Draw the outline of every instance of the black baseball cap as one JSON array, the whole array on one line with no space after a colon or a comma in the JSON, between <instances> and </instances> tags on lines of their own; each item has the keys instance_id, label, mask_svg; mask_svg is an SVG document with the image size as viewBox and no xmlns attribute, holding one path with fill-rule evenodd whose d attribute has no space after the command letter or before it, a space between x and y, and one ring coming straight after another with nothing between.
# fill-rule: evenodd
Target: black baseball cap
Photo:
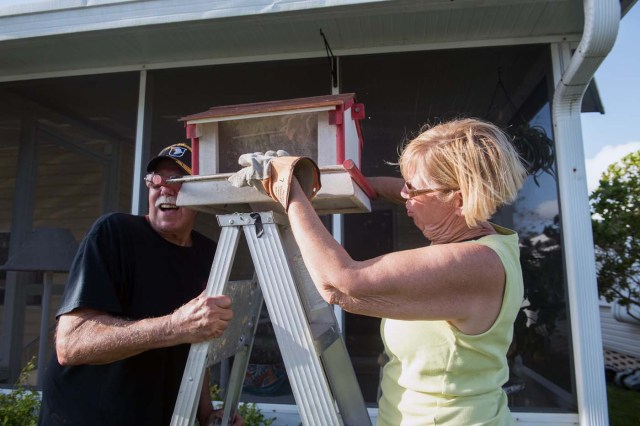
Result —
<instances>
[{"instance_id":1,"label":"black baseball cap","mask_svg":"<svg viewBox=\"0 0 640 426\"><path fill-rule=\"evenodd\" d=\"M165 159L169 159L174 161L188 176L192 174L191 160L192 154L191 147L184 143L177 143L164 148L160 152L157 156L150 160L147 166L147 172L153 172L161 160Z\"/></svg>"}]
</instances>

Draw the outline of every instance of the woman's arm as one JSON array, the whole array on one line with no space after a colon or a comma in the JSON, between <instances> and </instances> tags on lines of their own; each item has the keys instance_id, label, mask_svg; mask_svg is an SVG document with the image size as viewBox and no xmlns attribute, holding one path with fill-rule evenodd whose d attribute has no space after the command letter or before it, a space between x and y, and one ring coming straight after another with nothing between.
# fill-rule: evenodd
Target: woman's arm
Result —
<instances>
[{"instance_id":1,"label":"woman's arm","mask_svg":"<svg viewBox=\"0 0 640 426\"><path fill-rule=\"evenodd\" d=\"M291 191L291 201L288 211L290 224L308 270L321 295L327 302L338 305L350 312L379 317L413 320L449 320L466 332L479 330L492 324L500 309L504 284L504 269L498 255L487 247L476 244L445 244L391 253L363 261L354 261L323 225L295 179Z\"/></svg>"},{"instance_id":2,"label":"woman's arm","mask_svg":"<svg viewBox=\"0 0 640 426\"><path fill-rule=\"evenodd\" d=\"M219 337L227 327L233 316L230 297L224 296L206 297L203 293L169 315L161 317L138 320L128 320L116 317L100 311L83 308L76 309L59 317L56 336L56 349L60 365L105 364L124 359L150 349L172 346L184 343L195 343Z\"/></svg>"},{"instance_id":3,"label":"woman's arm","mask_svg":"<svg viewBox=\"0 0 640 426\"><path fill-rule=\"evenodd\" d=\"M400 178L392 177L366 177L367 181L379 196L397 204L404 204L405 200L401 197L400 193L405 182Z\"/></svg>"}]
</instances>

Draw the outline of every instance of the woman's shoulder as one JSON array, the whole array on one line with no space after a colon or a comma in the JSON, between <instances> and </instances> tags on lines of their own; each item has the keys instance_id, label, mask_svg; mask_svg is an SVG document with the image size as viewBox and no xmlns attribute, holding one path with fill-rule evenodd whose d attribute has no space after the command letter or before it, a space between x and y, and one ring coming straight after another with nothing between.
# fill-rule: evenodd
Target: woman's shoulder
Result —
<instances>
[{"instance_id":1,"label":"woman's shoulder","mask_svg":"<svg viewBox=\"0 0 640 426\"><path fill-rule=\"evenodd\" d=\"M489 248L496 252L504 264L507 262L516 262L520 256L520 248L519 237L516 231L491 223L496 232L494 234L488 235L473 242L480 244Z\"/></svg>"},{"instance_id":2,"label":"woman's shoulder","mask_svg":"<svg viewBox=\"0 0 640 426\"><path fill-rule=\"evenodd\" d=\"M497 244L504 244L509 245L518 244L519 238L517 232L511 229L492 223L490 224L493 228L495 232L480 238L475 242L488 245Z\"/></svg>"}]
</instances>

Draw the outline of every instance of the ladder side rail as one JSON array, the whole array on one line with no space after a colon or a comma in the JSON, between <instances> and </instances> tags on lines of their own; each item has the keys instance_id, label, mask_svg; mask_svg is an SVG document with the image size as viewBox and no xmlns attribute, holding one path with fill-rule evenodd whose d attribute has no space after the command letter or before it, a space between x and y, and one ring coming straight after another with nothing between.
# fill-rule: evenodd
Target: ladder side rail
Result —
<instances>
[{"instance_id":1,"label":"ladder side rail","mask_svg":"<svg viewBox=\"0 0 640 426\"><path fill-rule=\"evenodd\" d=\"M200 392L202 388L207 357L210 347L214 340L191 345L188 357L177 398L170 426L192 426L195 420ZM223 294L225 285L228 280L237 249L240 233L238 227L223 227L218 243L205 293L208 296Z\"/></svg>"},{"instance_id":2,"label":"ladder side rail","mask_svg":"<svg viewBox=\"0 0 640 426\"><path fill-rule=\"evenodd\" d=\"M309 426L313 425L324 426L341 424L335 403L312 339L309 325L293 279L278 229L271 216L261 215L264 232L261 237L257 237L255 224L243 226L244 230L269 313L285 364L290 383L304 424Z\"/></svg>"},{"instance_id":3,"label":"ladder side rail","mask_svg":"<svg viewBox=\"0 0 640 426\"><path fill-rule=\"evenodd\" d=\"M329 326L337 325L337 322L333 307L326 302L317 290L309 272L306 267L305 263L290 226L288 225L281 225L279 229L291 268L299 294L309 321L312 326L322 324Z\"/></svg>"},{"instance_id":4,"label":"ladder side rail","mask_svg":"<svg viewBox=\"0 0 640 426\"><path fill-rule=\"evenodd\" d=\"M263 301L259 284L256 290L260 294L253 299L253 303L257 304L255 309L252 314L252 323L251 332L245 340L242 349L235 355L228 385L226 390L224 404L224 414L221 423L223 425L232 424L239 402L241 393L255 338ZM255 277L254 281L255 283L258 277Z\"/></svg>"},{"instance_id":5,"label":"ladder side rail","mask_svg":"<svg viewBox=\"0 0 640 426\"><path fill-rule=\"evenodd\" d=\"M344 341L341 339L337 339L322 353L321 358L325 371L341 415L345 425L350 426L371 426L371 421L362 392Z\"/></svg>"},{"instance_id":6,"label":"ladder side rail","mask_svg":"<svg viewBox=\"0 0 640 426\"><path fill-rule=\"evenodd\" d=\"M316 350L320 355L325 374L336 402L342 419L345 425L362 426L371 425L371 420L350 358L344 341L341 336L333 308L319 294L307 269L290 226L280 226L279 230L289 259L301 299L309 320Z\"/></svg>"}]
</instances>

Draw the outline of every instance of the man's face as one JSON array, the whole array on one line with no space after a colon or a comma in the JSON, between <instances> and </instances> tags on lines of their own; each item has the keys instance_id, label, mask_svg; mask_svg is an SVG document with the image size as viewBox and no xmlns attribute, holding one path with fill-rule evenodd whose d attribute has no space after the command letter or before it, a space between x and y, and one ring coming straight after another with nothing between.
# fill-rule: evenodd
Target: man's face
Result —
<instances>
[{"instance_id":1,"label":"man's face","mask_svg":"<svg viewBox=\"0 0 640 426\"><path fill-rule=\"evenodd\" d=\"M148 216L151 226L162 236L169 241L179 245L183 245L190 242L190 234L194 224L196 216L196 212L190 209L176 206L177 196L181 186L180 184L168 185L165 183L151 183L147 182L149 206L149 212ZM184 175L184 171L171 160L165 159L160 162L153 173L165 177Z\"/></svg>"}]
</instances>

